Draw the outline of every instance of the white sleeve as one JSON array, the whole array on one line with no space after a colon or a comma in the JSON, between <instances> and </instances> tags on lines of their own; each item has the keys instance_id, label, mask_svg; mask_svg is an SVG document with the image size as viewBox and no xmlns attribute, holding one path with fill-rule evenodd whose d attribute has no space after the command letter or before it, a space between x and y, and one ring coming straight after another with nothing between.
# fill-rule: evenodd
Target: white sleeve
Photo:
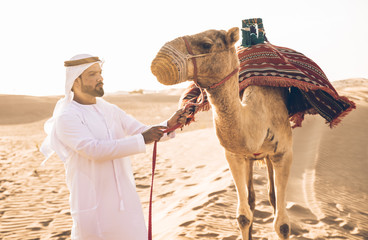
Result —
<instances>
[{"instance_id":1,"label":"white sleeve","mask_svg":"<svg viewBox=\"0 0 368 240\"><path fill-rule=\"evenodd\" d=\"M120 116L121 122L122 120L123 127L126 131L127 135L131 135L140 134L152 127L152 126L145 125L134 118L130 115L126 113L122 110L119 107ZM164 134L160 141L164 141L168 139L173 138L175 137L175 133L174 131L167 134ZM155 126L163 126L167 127L167 121L165 121Z\"/></svg>"},{"instance_id":2,"label":"white sleeve","mask_svg":"<svg viewBox=\"0 0 368 240\"><path fill-rule=\"evenodd\" d=\"M122 126L123 124L123 129L124 129L127 135L133 135L140 134L149 129L151 127L146 125L145 125L128 114L119 108L118 107L119 116Z\"/></svg>"},{"instance_id":3,"label":"white sleeve","mask_svg":"<svg viewBox=\"0 0 368 240\"><path fill-rule=\"evenodd\" d=\"M146 151L144 140L142 134L137 134L124 138L119 139L105 140L97 139L92 135L87 126L83 124L80 118L76 115L61 115L56 122L56 133L61 142L82 156L91 160L100 161L110 160L144 152Z\"/></svg>"}]
</instances>

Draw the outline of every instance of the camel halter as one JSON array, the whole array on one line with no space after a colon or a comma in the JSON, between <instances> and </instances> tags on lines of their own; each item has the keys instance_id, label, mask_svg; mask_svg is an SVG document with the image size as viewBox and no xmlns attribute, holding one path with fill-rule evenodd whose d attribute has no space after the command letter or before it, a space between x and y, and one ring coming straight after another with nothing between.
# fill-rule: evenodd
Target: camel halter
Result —
<instances>
[{"instance_id":1,"label":"camel halter","mask_svg":"<svg viewBox=\"0 0 368 240\"><path fill-rule=\"evenodd\" d=\"M203 57L214 53L196 54L198 55L193 54L192 49L186 37L182 37L185 43L187 50L189 54L186 55L180 52L173 47L169 45L167 45L165 50L169 50L181 60L187 60L191 59L194 67L193 80L196 85L201 91L201 101L198 103L187 102L189 103L184 108L186 109L191 106L198 106L202 104L204 100L203 89L198 82L198 70L197 65L196 58ZM154 144L152 160L152 168L151 183L149 205L148 236L148 240L152 240L152 202L153 188L155 169L156 165L157 151L157 141L155 141ZM221 81L208 87L209 89L213 89L223 84L239 71L239 67L237 67ZM169 129L166 129L164 132L165 133L171 132L183 126L179 123ZM182 66L185 64L181 61L176 61L177 66ZM184 75L179 75L182 77Z\"/></svg>"},{"instance_id":2,"label":"camel halter","mask_svg":"<svg viewBox=\"0 0 368 240\"><path fill-rule=\"evenodd\" d=\"M191 59L193 63L193 80L196 86L200 89L201 93L201 102L205 101L204 100L203 93L203 88L198 82L198 69L197 65L196 58L203 57L211 54L213 53L199 54L195 55L193 52L188 40L187 37L182 37L185 43L187 51L188 51L190 58L187 59ZM207 87L209 89L213 89L223 84L227 81L234 75L239 71L239 67L236 67L234 70L223 79L219 82Z\"/></svg>"}]
</instances>

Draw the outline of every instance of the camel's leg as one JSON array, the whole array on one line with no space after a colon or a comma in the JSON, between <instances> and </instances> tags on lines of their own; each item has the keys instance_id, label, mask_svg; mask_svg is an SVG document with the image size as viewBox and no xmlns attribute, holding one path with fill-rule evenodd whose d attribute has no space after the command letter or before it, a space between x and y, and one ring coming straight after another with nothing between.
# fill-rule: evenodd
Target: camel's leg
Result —
<instances>
[{"instance_id":1,"label":"camel's leg","mask_svg":"<svg viewBox=\"0 0 368 240\"><path fill-rule=\"evenodd\" d=\"M253 220L253 214L248 201L248 196L249 194L246 180L249 179L249 169L248 171L249 164L245 164L248 162L241 156L237 155L230 152L226 151L226 157L233 177L237 192L238 199L237 214L237 219L239 227L241 231L243 240L249 240L249 236L251 235L250 228L252 224Z\"/></svg>"},{"instance_id":2,"label":"camel's leg","mask_svg":"<svg viewBox=\"0 0 368 240\"><path fill-rule=\"evenodd\" d=\"M291 150L283 154L277 154L271 158L272 163L274 170L275 191L276 199L276 210L274 222L275 231L281 239L288 239L290 234L290 225L289 220L286 209L286 190L289 173L292 161L292 152Z\"/></svg>"},{"instance_id":3,"label":"camel's leg","mask_svg":"<svg viewBox=\"0 0 368 240\"><path fill-rule=\"evenodd\" d=\"M254 162L249 160L245 160L246 170L246 181L248 189L248 203L252 212L252 214L254 214L255 206L255 193L253 185L253 164ZM252 238L252 230L253 222L250 226L249 231L249 240L253 239Z\"/></svg>"},{"instance_id":4,"label":"camel's leg","mask_svg":"<svg viewBox=\"0 0 368 240\"><path fill-rule=\"evenodd\" d=\"M266 161L268 173L268 181L269 179L268 185L269 201L272 206L274 209L274 214L276 211L276 205L275 192L274 179L273 166L269 157L266 157Z\"/></svg>"}]
</instances>

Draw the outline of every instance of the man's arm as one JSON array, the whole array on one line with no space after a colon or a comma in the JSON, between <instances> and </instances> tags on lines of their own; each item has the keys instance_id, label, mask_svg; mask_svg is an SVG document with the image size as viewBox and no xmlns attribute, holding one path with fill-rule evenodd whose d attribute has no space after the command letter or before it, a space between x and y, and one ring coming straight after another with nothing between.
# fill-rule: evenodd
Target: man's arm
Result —
<instances>
[{"instance_id":1,"label":"man's arm","mask_svg":"<svg viewBox=\"0 0 368 240\"><path fill-rule=\"evenodd\" d=\"M82 156L89 159L97 161L102 161L114 159L145 152L146 151L144 138L142 134L137 134L119 139L107 139L105 140L97 139L91 134L89 130L76 115L62 115L57 119L56 126L56 133L61 142Z\"/></svg>"},{"instance_id":2,"label":"man's arm","mask_svg":"<svg viewBox=\"0 0 368 240\"><path fill-rule=\"evenodd\" d=\"M126 113L121 109L115 106L119 113L119 117L124 129L128 135L133 135L141 133L143 136L146 144L152 143L154 141L158 141L164 136L163 140L168 138L166 134L164 135L162 132L164 129L172 127L179 123L183 125L186 121L187 116L189 115L189 111L184 109L180 109L175 112L168 120L158 125L154 126L147 126L143 124L137 120L133 117ZM171 138L175 136L175 133L168 136Z\"/></svg>"},{"instance_id":3,"label":"man's arm","mask_svg":"<svg viewBox=\"0 0 368 240\"><path fill-rule=\"evenodd\" d=\"M130 115L126 113L121 109L117 107L116 107L118 110L121 123L127 135L131 135L142 134L145 142L147 144L151 143L155 141L160 141L161 137L166 136L162 131L166 129L169 121L165 121L158 125L152 126L147 126L140 122Z\"/></svg>"},{"instance_id":4,"label":"man's arm","mask_svg":"<svg viewBox=\"0 0 368 240\"><path fill-rule=\"evenodd\" d=\"M123 127L123 128L127 135L134 135L139 134L149 129L151 127L146 125L145 125L130 115L125 112L121 109L116 106L115 107L119 114L120 121Z\"/></svg>"}]
</instances>

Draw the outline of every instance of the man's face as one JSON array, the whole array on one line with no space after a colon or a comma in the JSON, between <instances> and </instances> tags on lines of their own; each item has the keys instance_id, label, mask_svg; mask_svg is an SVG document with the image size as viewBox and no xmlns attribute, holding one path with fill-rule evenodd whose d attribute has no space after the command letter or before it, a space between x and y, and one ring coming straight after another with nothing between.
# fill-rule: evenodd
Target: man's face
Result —
<instances>
[{"instance_id":1,"label":"man's face","mask_svg":"<svg viewBox=\"0 0 368 240\"><path fill-rule=\"evenodd\" d=\"M94 97L102 97L104 94L103 83L102 70L99 63L96 63L91 66L84 71L78 78L79 78L81 88L81 92L90 95Z\"/></svg>"}]
</instances>

